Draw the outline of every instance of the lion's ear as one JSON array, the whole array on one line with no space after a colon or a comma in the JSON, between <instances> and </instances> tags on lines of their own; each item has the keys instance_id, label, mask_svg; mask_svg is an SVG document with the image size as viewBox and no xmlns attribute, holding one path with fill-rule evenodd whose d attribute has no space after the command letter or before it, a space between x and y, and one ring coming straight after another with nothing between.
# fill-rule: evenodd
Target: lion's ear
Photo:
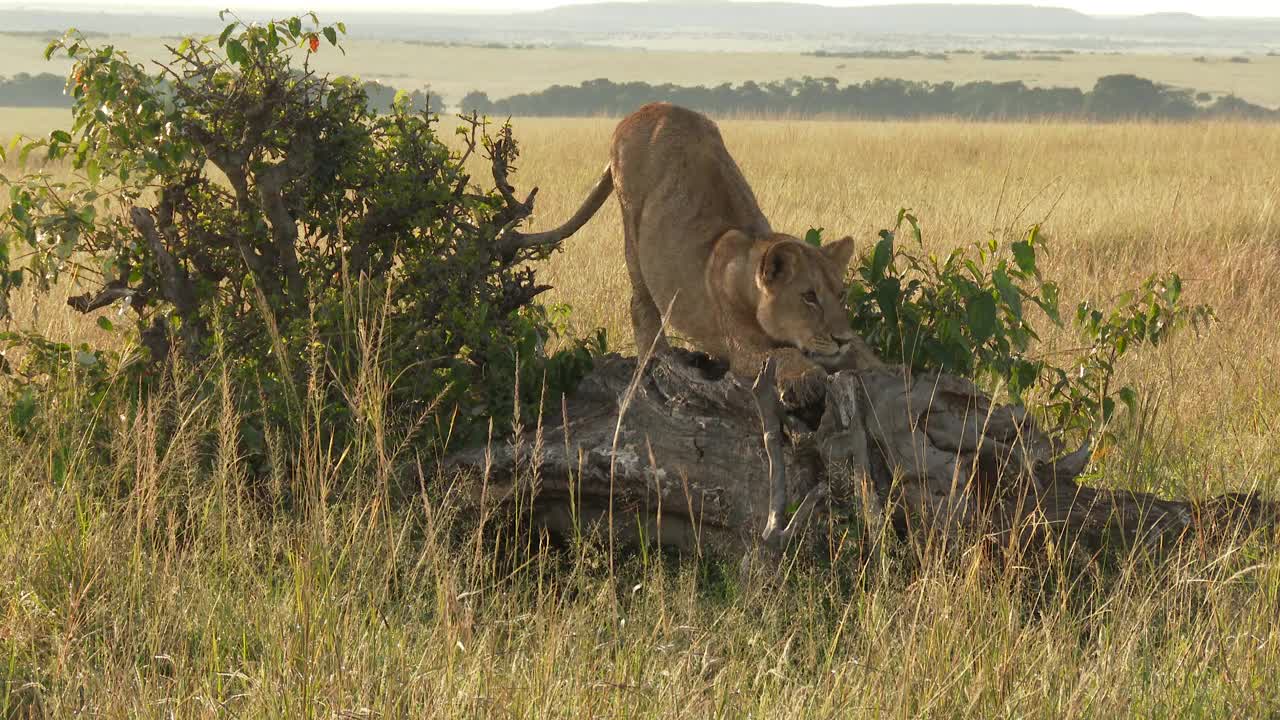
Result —
<instances>
[{"instance_id":1,"label":"lion's ear","mask_svg":"<svg viewBox=\"0 0 1280 720\"><path fill-rule=\"evenodd\" d=\"M789 242L773 242L762 256L757 275L757 282L760 287L764 288L788 281L795 275L800 258L794 247Z\"/></svg>"},{"instance_id":2,"label":"lion's ear","mask_svg":"<svg viewBox=\"0 0 1280 720\"><path fill-rule=\"evenodd\" d=\"M854 253L854 241L852 237L847 236L838 241L824 245L821 250L826 257L842 271L846 270Z\"/></svg>"}]
</instances>

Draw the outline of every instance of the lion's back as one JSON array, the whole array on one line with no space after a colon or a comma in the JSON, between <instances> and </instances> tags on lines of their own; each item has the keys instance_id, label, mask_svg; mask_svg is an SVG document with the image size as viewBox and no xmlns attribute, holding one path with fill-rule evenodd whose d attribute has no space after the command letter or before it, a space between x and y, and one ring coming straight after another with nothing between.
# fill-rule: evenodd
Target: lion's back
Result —
<instances>
[{"instance_id":1,"label":"lion's back","mask_svg":"<svg viewBox=\"0 0 1280 720\"><path fill-rule=\"evenodd\" d=\"M640 282L662 312L674 301L670 320L676 328L692 336L719 335L720 318L708 314L713 303L707 289L707 270L718 241L731 228L754 237L764 237L771 231L750 188L730 154L715 123L697 112L665 103L654 103L643 106L620 122L615 132L611 158L614 186L622 206L633 282Z\"/></svg>"}]
</instances>

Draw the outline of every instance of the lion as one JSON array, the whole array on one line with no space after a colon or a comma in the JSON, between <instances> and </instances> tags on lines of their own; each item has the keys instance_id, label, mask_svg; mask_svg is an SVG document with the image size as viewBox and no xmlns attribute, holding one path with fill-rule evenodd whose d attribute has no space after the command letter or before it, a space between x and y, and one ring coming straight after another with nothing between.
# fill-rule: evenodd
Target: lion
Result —
<instances>
[{"instance_id":1,"label":"lion","mask_svg":"<svg viewBox=\"0 0 1280 720\"><path fill-rule=\"evenodd\" d=\"M573 219L558 231L565 237L580 227L616 192L622 209L626 263L632 287L630 307L637 353L664 353L670 348L663 331L663 318L697 348L726 361L737 378L755 378L767 356L774 357L785 399L805 403L823 390L828 371L874 367L883 364L852 330L843 301L843 277L855 248L851 236L816 248L794 236L773 231L746 180L724 144L717 125L699 113L667 103L646 104L620 122L613 136L609 165Z\"/></svg>"}]
</instances>

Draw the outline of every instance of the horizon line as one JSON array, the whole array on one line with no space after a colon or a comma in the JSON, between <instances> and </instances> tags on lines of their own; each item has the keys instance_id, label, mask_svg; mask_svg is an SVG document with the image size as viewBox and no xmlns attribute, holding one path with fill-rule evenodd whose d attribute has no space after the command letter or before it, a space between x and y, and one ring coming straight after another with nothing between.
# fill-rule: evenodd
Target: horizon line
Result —
<instances>
[{"instance_id":1,"label":"horizon line","mask_svg":"<svg viewBox=\"0 0 1280 720\"><path fill-rule=\"evenodd\" d=\"M708 4L730 3L749 4L793 4L825 7L834 10L865 10L880 7L924 7L929 6L1010 8L1017 7L1044 10L1065 10L1085 17L1101 19L1127 19L1166 16L1178 16L1208 20L1280 20L1280 15L1210 15L1174 10L1139 13L1093 13L1050 3L1022 2L1007 3L972 0L959 2L931 1L881 2L865 5L835 5L819 0L703 0ZM72 12L91 12L102 15L163 11L179 16L198 17L207 11L214 12L228 8L228 1L198 0L181 4L113 2L107 3L84 0L63 4L25 0L0 0L0 10L32 10ZM337 11L369 16L396 15L426 16L431 15L475 16L529 15L560 9L597 4L685 4L680 0L587 0L583 2L568 2L537 9L501 8L479 10L462 7L427 9L418 7L398 9L353 7ZM260 4L237 11L247 13L298 12L285 3L276 4Z\"/></svg>"}]
</instances>

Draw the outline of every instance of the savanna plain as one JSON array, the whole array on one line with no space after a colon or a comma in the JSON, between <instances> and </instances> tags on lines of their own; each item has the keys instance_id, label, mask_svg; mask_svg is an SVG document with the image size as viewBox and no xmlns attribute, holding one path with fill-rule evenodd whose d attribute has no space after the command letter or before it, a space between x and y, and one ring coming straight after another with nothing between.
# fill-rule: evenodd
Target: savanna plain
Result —
<instances>
[{"instance_id":1,"label":"savanna plain","mask_svg":"<svg viewBox=\"0 0 1280 720\"><path fill-rule=\"evenodd\" d=\"M1280 556L1273 542L1087 567L1049 579L960 550L940 554L892 542L865 556L854 542L828 562L795 559L775 584L745 584L716 560L636 551L620 557L612 574L598 542L546 543L535 534L499 555L488 551L491 527L456 515L438 470L422 464L418 493L395 490L396 447L372 449L369 463L306 441L293 473L275 479L310 499L300 511L263 507L246 488L229 404L194 398L181 372L160 396L146 399L137 413L100 419L112 430L111 453L94 453L52 425L35 438L0 430L0 703L9 717L896 717L1271 717L1280 715ZM1008 243L1039 222L1050 243L1041 270L1062 283L1065 308L1084 298L1106 301L1158 269L1181 272L1189 301L1213 305L1219 322L1142 353L1121 370L1143 393L1138 413L1119 416L1117 440L1099 451L1089 483L1193 498L1246 489L1280 497L1280 321L1280 127L1249 124L1024 124L725 121L722 131L776 229L853 235L864 252L904 206L921 218L926 246L937 253L992 237ZM614 201L537 272L553 287L546 300L570 305L573 333L605 327L616 350L631 351L627 280ZM523 152L515 177L522 188L540 186L535 227L554 226L573 212L604 166L612 120L513 120ZM55 302L14 297L15 324L71 340L111 341L109 334ZM1046 323L1040 355L1071 351L1080 339ZM4 136L19 128L40 119L0 117Z\"/></svg>"},{"instance_id":2,"label":"savanna plain","mask_svg":"<svg viewBox=\"0 0 1280 720\"><path fill-rule=\"evenodd\" d=\"M764 51L750 43L721 51L603 47L486 47L435 45L400 41L353 38L344 42L347 54L327 53L314 64L321 71L348 74L411 91L429 87L453 108L471 91L481 90L495 99L603 78L619 83L637 81L711 87L724 83L767 82L807 77L834 77L841 85L881 78L934 82L1025 82L1028 86L1092 88L1099 77L1115 73L1130 73L1175 87L1221 94L1229 93L1268 107L1280 106L1280 86L1273 80L1280 71L1280 55L1253 53L1235 59L1225 55L1198 56L1189 53L1065 51L1056 55L1022 53L1018 59L990 60L981 52L950 53L945 61L922 58L824 57L804 53L817 47L784 51ZM71 61L57 56L47 61L41 55L48 41L58 35L4 35L0 28L0 75L70 72ZM95 44L113 44L144 64L169 58L164 45L174 45L178 40L147 35L112 35L94 38Z\"/></svg>"}]
</instances>

